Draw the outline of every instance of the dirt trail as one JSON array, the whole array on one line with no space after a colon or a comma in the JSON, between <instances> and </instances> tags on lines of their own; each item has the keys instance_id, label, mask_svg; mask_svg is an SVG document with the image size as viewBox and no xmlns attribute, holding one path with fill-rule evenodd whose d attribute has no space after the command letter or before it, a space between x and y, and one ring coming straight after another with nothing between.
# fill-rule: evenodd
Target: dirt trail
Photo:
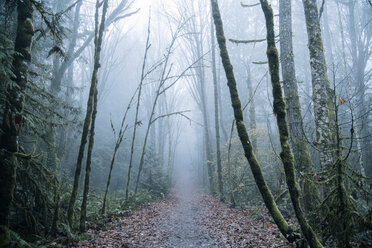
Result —
<instances>
[{"instance_id":1,"label":"dirt trail","mask_svg":"<svg viewBox=\"0 0 372 248\"><path fill-rule=\"evenodd\" d=\"M203 216L204 210L200 203L202 196L195 187L189 177L180 180L176 186L173 195L176 201L171 210L169 221L162 224L168 234L166 242L159 247L218 247L217 243L209 236L207 231L204 227L202 222L205 216Z\"/></svg>"},{"instance_id":2,"label":"dirt trail","mask_svg":"<svg viewBox=\"0 0 372 248\"><path fill-rule=\"evenodd\" d=\"M284 239L263 209L259 208L241 211L236 209L232 209L209 195L202 192L196 188L188 176L178 182L173 192L168 199L158 202L148 204L140 210L131 212L129 216L116 219L109 225L107 231L98 231L92 228L88 232L92 235L92 239L78 242L74 247L129 247L175 247L179 248L196 247L266 247L286 247Z\"/></svg>"}]
</instances>

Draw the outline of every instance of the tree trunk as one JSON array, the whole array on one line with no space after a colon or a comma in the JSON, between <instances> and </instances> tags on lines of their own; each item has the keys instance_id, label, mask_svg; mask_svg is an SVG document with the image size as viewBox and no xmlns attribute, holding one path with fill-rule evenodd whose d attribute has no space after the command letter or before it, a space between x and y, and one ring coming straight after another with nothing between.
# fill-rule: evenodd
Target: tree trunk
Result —
<instances>
[{"instance_id":1,"label":"tree trunk","mask_svg":"<svg viewBox=\"0 0 372 248\"><path fill-rule=\"evenodd\" d=\"M307 180L306 177L312 175L314 171L309 149L304 134L304 128L298 91L296 76L292 40L292 33L291 0L281 0L279 3L279 17L280 39L280 54L282 70L284 91L286 102L286 107L290 136L290 140L295 162L295 167L298 173L297 175L305 175L301 184L304 194L303 201L305 209L308 211L314 210L320 200L317 188L311 180Z\"/></svg>"},{"instance_id":2,"label":"tree trunk","mask_svg":"<svg viewBox=\"0 0 372 248\"><path fill-rule=\"evenodd\" d=\"M253 151L253 148L244 123L242 108L237 88L235 77L226 46L226 39L224 35L223 26L218 4L216 0L211 0L212 10L214 22L216 29L216 35L220 50L220 54L228 82L227 83L230 91L230 95L238 134L244 150L245 155L250 165L252 173L266 206L282 234L291 242L295 241L295 237L291 236L293 230L290 230L287 222L282 215L276 204L273 196L263 176L260 165Z\"/></svg>"},{"instance_id":3,"label":"tree trunk","mask_svg":"<svg viewBox=\"0 0 372 248\"><path fill-rule=\"evenodd\" d=\"M167 79L167 76L168 64L172 49L174 45L177 38L178 32L181 30L177 29L176 33L173 37L170 45L165 56L165 60L163 69L161 75L159 84L155 92L155 97L150 114L149 120L148 122L141 154L138 170L135 186L135 190L134 193L136 194L137 192L141 174L143 168L146 150L147 143L150 130L154 120L155 111L159 97L166 90L163 87ZM129 184L126 185L129 186ZM160 90L163 89L162 91Z\"/></svg>"},{"instance_id":4,"label":"tree trunk","mask_svg":"<svg viewBox=\"0 0 372 248\"><path fill-rule=\"evenodd\" d=\"M314 113L316 129L316 145L320 154L320 163L321 169L325 169L332 165L333 161L334 134L333 130L335 129L332 91L328 77L321 32L317 5L316 0L303 0L304 10L306 19L306 23L308 38L308 44L310 55L310 63L312 79L313 98L314 106Z\"/></svg>"},{"instance_id":5,"label":"tree trunk","mask_svg":"<svg viewBox=\"0 0 372 248\"><path fill-rule=\"evenodd\" d=\"M214 172L213 165L213 159L210 134L209 127L209 122L207 106L206 86L204 66L203 61L199 60L197 70L197 78L200 88L200 109L202 113L203 122L204 138L205 152L206 158L206 162L210 192L215 195L215 187L213 177ZM196 43L196 54L198 58L201 58L203 55L203 49L201 39Z\"/></svg>"},{"instance_id":6,"label":"tree trunk","mask_svg":"<svg viewBox=\"0 0 372 248\"><path fill-rule=\"evenodd\" d=\"M10 206L12 202L16 178L16 172L18 163L16 154L19 148L18 142L20 129L23 124L23 108L25 91L28 81L28 68L31 61L31 52L30 50L34 33L33 20L33 6L30 0L17 1L17 28L15 42L13 62L13 70L15 77L12 79L16 86L8 86L6 94L6 104L4 112L0 144L0 205L0 225L9 226L9 216ZM0 236L4 230L1 228Z\"/></svg>"},{"instance_id":7,"label":"tree trunk","mask_svg":"<svg viewBox=\"0 0 372 248\"><path fill-rule=\"evenodd\" d=\"M95 43L94 64L88 100L87 105L87 109L83 127L82 135L79 150L75 171L74 182L68 208L67 217L68 222L71 228L73 224L73 217L74 207L77 196L78 191L79 181L81 170L85 147L89 131L92 121L92 115L94 108L95 95L97 90L98 78L98 72L100 65L100 59L101 47L105 25L105 19L108 7L108 0L104 0L102 15L100 24L98 23L99 1L97 0L96 6L95 23Z\"/></svg>"},{"instance_id":8,"label":"tree trunk","mask_svg":"<svg viewBox=\"0 0 372 248\"><path fill-rule=\"evenodd\" d=\"M223 187L222 175L221 154L220 141L219 112L218 94L217 79L216 67L215 48L215 34L213 21L212 19L211 26L211 35L212 57L212 73L213 77L214 93L215 116L215 121L216 143L216 157L217 167L218 185L219 197L222 201L224 199L223 194L224 196Z\"/></svg>"},{"instance_id":9,"label":"tree trunk","mask_svg":"<svg viewBox=\"0 0 372 248\"><path fill-rule=\"evenodd\" d=\"M85 232L86 228L86 211L90 182L91 162L93 149L94 147L95 124L97 113L98 92L97 88L94 94L92 120L90 130L90 134L89 139L87 156L86 163L86 168L84 184L83 197L80 213L80 231L81 233Z\"/></svg>"},{"instance_id":10,"label":"tree trunk","mask_svg":"<svg viewBox=\"0 0 372 248\"><path fill-rule=\"evenodd\" d=\"M331 37L332 37L330 27L329 28L328 11L327 3L325 0L324 7L322 16L323 18L323 26L325 41L325 48L326 62L327 60L330 66L334 66L335 65L333 53L333 49Z\"/></svg>"},{"instance_id":11,"label":"tree trunk","mask_svg":"<svg viewBox=\"0 0 372 248\"><path fill-rule=\"evenodd\" d=\"M138 93L136 109L136 110L133 133L132 137L130 155L130 159L128 171L126 188L125 195L125 200L128 200L131 175L131 171L133 163L134 146L135 142L136 132L138 124L138 116L140 104L142 89L143 82L145 77L145 70L148 51L150 47L150 42L149 44L150 38L150 32L151 28L150 25L151 23L149 18L147 34L147 38L145 47L145 51L143 61L141 75L140 82L138 88Z\"/></svg>"},{"instance_id":12,"label":"tree trunk","mask_svg":"<svg viewBox=\"0 0 372 248\"><path fill-rule=\"evenodd\" d=\"M352 76L355 89L354 93L356 96L356 124L355 129L357 138L361 138L356 141L360 142L361 148L360 168L363 172L365 165L366 167L367 177L372 177L372 169L366 166L372 164L371 157L372 151L370 142L371 138L368 131L368 111L366 107L365 96L366 92L365 77L365 71L370 54L371 34L367 32L365 34L365 41L361 39L357 39L358 36L362 38L363 34L356 33L357 27L355 20L355 8L356 2L349 0L347 6L349 10L349 14L348 27L351 44L352 66Z\"/></svg>"},{"instance_id":13,"label":"tree trunk","mask_svg":"<svg viewBox=\"0 0 372 248\"><path fill-rule=\"evenodd\" d=\"M251 77L250 67L248 63L247 64L247 81L246 79L248 89L249 99L249 118L250 130L253 131L257 129L256 120L255 107L254 94L252 84L253 83ZM253 152L256 153L257 153L257 135L255 134L253 134L252 140Z\"/></svg>"},{"instance_id":14,"label":"tree trunk","mask_svg":"<svg viewBox=\"0 0 372 248\"><path fill-rule=\"evenodd\" d=\"M294 159L289 143L289 133L286 115L286 108L281 89L279 71L279 57L275 42L274 21L272 8L271 7L266 0L260 0L263 12L264 12L266 21L267 37L267 54L271 79L271 83L273 88L273 101L274 113L276 117L278 126L281 146L280 156L283 164L288 188L294 210L303 234L311 247L323 247L313 230L306 220L300 204L300 189L297 183L295 174Z\"/></svg>"},{"instance_id":15,"label":"tree trunk","mask_svg":"<svg viewBox=\"0 0 372 248\"><path fill-rule=\"evenodd\" d=\"M221 83L221 75L220 71L221 67L220 57L218 57L218 61L215 63L218 65L217 72L217 79L218 97L219 108L220 126L222 132L223 142L223 143L227 142L227 141L229 137L226 129L225 124L223 120L224 118L224 114L222 106L222 102ZM212 22L213 24L213 19Z\"/></svg>"},{"instance_id":16,"label":"tree trunk","mask_svg":"<svg viewBox=\"0 0 372 248\"><path fill-rule=\"evenodd\" d=\"M72 64L82 53L85 49L95 37L95 33L91 33L85 40L84 42L78 49L74 50L75 47L73 47L72 53L64 59L56 74L55 83L53 87L60 87L62 82L63 77L66 71ZM128 2L128 0L122 0L119 4L111 13L107 19L107 20L105 28L107 27L118 20L128 17L136 13L138 12L136 12L130 13L119 18L118 17L121 12L126 6ZM77 5L82 3L82 0L77 4Z\"/></svg>"}]
</instances>

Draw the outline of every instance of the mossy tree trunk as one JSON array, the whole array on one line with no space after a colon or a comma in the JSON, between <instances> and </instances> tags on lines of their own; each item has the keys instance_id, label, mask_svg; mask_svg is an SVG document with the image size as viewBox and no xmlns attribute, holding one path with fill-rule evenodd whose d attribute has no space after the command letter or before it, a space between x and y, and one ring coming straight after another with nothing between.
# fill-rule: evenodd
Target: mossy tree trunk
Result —
<instances>
[{"instance_id":1,"label":"mossy tree trunk","mask_svg":"<svg viewBox=\"0 0 372 248\"><path fill-rule=\"evenodd\" d=\"M267 36L268 48L267 52L272 80L274 101L274 113L276 114L279 131L282 150L281 155L286 174L288 188L290 192L293 205L302 230L311 247L322 247L316 236L306 221L302 212L299 202L299 189L295 179L293 156L288 143L289 135L286 119L285 104L282 95L279 77L279 57L275 45L275 39L273 17L272 9L266 1L261 1L261 5L265 14L267 30ZM222 60L228 81L228 86L230 90L230 95L234 112L238 134L240 139L246 156L250 164L253 176L264 200L266 206L282 234L291 242L297 239L291 235L291 231L286 221L278 209L271 192L266 183L263 177L260 165L255 156L253 150L243 119L243 114L232 66L230 60L226 46L226 41L223 30L223 26L217 2L215 0L211 0L214 20L216 26L217 38L219 44Z\"/></svg>"},{"instance_id":2,"label":"mossy tree trunk","mask_svg":"<svg viewBox=\"0 0 372 248\"><path fill-rule=\"evenodd\" d=\"M16 154L19 148L18 142L20 129L23 124L23 111L25 91L28 81L28 68L31 61L31 53L30 49L34 33L33 20L33 6L31 1L27 0L17 0L17 28L15 42L13 62L13 73L14 71L13 85L8 86L6 94L6 104L4 112L1 134L0 145L0 221L0 225L9 226L9 216L10 206L13 199L13 194L15 186L17 165L18 165ZM3 227L0 235L3 235Z\"/></svg>"},{"instance_id":3,"label":"mossy tree trunk","mask_svg":"<svg viewBox=\"0 0 372 248\"><path fill-rule=\"evenodd\" d=\"M213 77L214 95L215 117L215 122L216 144L216 159L217 169L218 189L219 197L222 201L224 198L222 174L221 151L220 144L220 131L219 122L220 124L219 115L219 107L218 96L217 77L216 68L215 47L215 34L213 21L212 19L211 26L211 38L212 60L212 73Z\"/></svg>"},{"instance_id":4,"label":"mossy tree trunk","mask_svg":"<svg viewBox=\"0 0 372 248\"><path fill-rule=\"evenodd\" d=\"M325 169L332 165L333 161L334 135L335 126L334 121L333 99L332 95L333 91L330 84L328 77L321 31L317 4L317 0L303 0L308 38L308 44L310 55L310 63L312 79L313 98L314 106L314 113L316 129L316 147L318 148L320 157L320 165L322 169Z\"/></svg>"},{"instance_id":5,"label":"mossy tree trunk","mask_svg":"<svg viewBox=\"0 0 372 248\"><path fill-rule=\"evenodd\" d=\"M303 199L304 206L307 211L315 210L315 208L319 202L319 195L317 187L311 180L311 178L307 179L314 171L309 149L304 134L304 129L297 83L296 76L293 50L292 39L292 23L291 0L281 0L279 3L279 19L280 41L280 54L282 70L283 82L286 103L286 107L290 137L290 140L295 162L295 167L298 173L297 175L304 175L301 185L304 194Z\"/></svg>"},{"instance_id":6,"label":"mossy tree trunk","mask_svg":"<svg viewBox=\"0 0 372 248\"><path fill-rule=\"evenodd\" d=\"M90 130L89 140L88 147L86 163L86 167L83 193L83 197L81 206L80 215L80 231L81 233L85 232L86 228L86 222L87 204L89 191L90 181L91 164L92 158L92 154L94 146L95 124L95 123L97 112L98 90L96 89L94 96L92 119Z\"/></svg>"},{"instance_id":7,"label":"mossy tree trunk","mask_svg":"<svg viewBox=\"0 0 372 248\"><path fill-rule=\"evenodd\" d=\"M242 108L241 103L237 89L237 87L233 69L226 46L226 40L223 29L223 25L217 1L215 0L211 0L212 10L214 22L216 29L216 35L220 50L220 54L227 79L234 115L236 122L237 131L244 150L245 155L250 165L252 173L266 206L278 227L281 232L289 241L293 242L294 240L287 222L282 215L276 204L273 196L263 176L260 165L253 151L253 148L244 123Z\"/></svg>"},{"instance_id":8,"label":"mossy tree trunk","mask_svg":"<svg viewBox=\"0 0 372 248\"><path fill-rule=\"evenodd\" d=\"M264 12L266 21L267 37L267 54L271 79L271 83L273 88L273 106L279 132L281 147L280 156L283 164L286 177L286 181L295 213L303 234L311 247L323 247L313 230L306 220L300 204L300 189L296 181L294 162L294 158L289 143L289 133L286 115L286 107L282 93L282 89L280 84L279 61L279 57L275 42L274 21L272 8L266 0L260 0L263 12Z\"/></svg>"},{"instance_id":9,"label":"mossy tree trunk","mask_svg":"<svg viewBox=\"0 0 372 248\"><path fill-rule=\"evenodd\" d=\"M94 41L95 45L94 60L94 64L87 106L86 116L84 121L82 134L77 161L74 178L74 182L68 208L67 217L68 222L71 228L73 225L73 220L74 206L76 201L78 190L80 174L81 174L82 164L84 154L85 146L87 142L88 133L91 126L92 120L92 115L94 110L95 100L95 95L97 90L98 78L98 72L100 65L100 57L103 34L105 26L105 19L108 7L108 0L104 0L101 19L101 23L99 25L98 15L100 2L97 0L96 6L95 23L95 37Z\"/></svg>"},{"instance_id":10,"label":"mossy tree trunk","mask_svg":"<svg viewBox=\"0 0 372 248\"><path fill-rule=\"evenodd\" d=\"M345 169L348 167L346 160L346 158L343 158L342 151L342 140L341 133L339 127L337 127L336 132L336 158L335 167L337 176L336 178L335 199L327 204L331 209L336 207L336 211L329 211L335 213L335 216L331 216L332 221L337 224L331 228L336 231L334 231L334 235L336 238L338 247L343 248L351 248L350 239L353 232L352 226L354 221L352 216L354 211L353 203L351 202L351 198L349 193L345 185L345 175L348 175ZM336 97L334 99L335 121L338 125L338 109ZM333 191L328 197L332 198Z\"/></svg>"}]
</instances>

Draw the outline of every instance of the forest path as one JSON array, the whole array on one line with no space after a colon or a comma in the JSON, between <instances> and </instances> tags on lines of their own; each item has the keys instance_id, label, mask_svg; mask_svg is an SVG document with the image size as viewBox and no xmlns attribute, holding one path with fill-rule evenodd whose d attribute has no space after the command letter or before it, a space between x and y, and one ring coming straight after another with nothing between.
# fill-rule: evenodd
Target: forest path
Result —
<instances>
[{"instance_id":1,"label":"forest path","mask_svg":"<svg viewBox=\"0 0 372 248\"><path fill-rule=\"evenodd\" d=\"M205 207L201 203L203 195L192 182L191 177L188 175L179 180L173 192L172 196L176 202L170 211L169 221L166 221L163 225L164 229L167 230L167 241L158 247L218 247L217 243L209 236L207 230L203 225L203 221L206 217L205 212Z\"/></svg>"},{"instance_id":2,"label":"forest path","mask_svg":"<svg viewBox=\"0 0 372 248\"><path fill-rule=\"evenodd\" d=\"M198 189L189 177L184 177L178 182L169 198L158 202L148 203L139 210L131 212L128 217L115 218L107 227L107 231L92 229L87 231L92 235L92 239L76 243L73 247L154 247L158 248L163 247L213 247L286 247L284 239L263 208L253 208L244 211L230 208L223 203Z\"/></svg>"}]
</instances>

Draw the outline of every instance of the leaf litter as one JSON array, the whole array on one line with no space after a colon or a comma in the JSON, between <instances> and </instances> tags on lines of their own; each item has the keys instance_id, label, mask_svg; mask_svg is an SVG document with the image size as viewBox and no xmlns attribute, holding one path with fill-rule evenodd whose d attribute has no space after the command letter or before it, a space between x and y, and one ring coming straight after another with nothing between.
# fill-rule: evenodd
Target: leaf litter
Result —
<instances>
[{"instance_id":1,"label":"leaf litter","mask_svg":"<svg viewBox=\"0 0 372 248\"><path fill-rule=\"evenodd\" d=\"M263 207L255 207L243 210L231 208L217 199L189 185L180 183L166 199L146 204L140 209L132 212L126 217L116 217L108 225L106 230L98 230L94 227L88 230L91 239L76 242L68 247L81 247L85 248L98 247L106 248L165 247L250 247L259 248L292 247L286 241Z\"/></svg>"}]
</instances>

